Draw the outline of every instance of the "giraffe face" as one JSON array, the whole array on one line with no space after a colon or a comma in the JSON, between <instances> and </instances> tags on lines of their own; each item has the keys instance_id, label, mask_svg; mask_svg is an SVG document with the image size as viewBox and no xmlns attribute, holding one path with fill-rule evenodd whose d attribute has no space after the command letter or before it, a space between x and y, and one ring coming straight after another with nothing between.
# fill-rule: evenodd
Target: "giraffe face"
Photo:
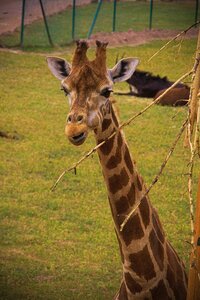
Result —
<instances>
[{"instance_id":1,"label":"giraffe face","mask_svg":"<svg viewBox=\"0 0 200 300\"><path fill-rule=\"evenodd\" d=\"M97 42L96 58L92 61L87 60L86 52L88 47L87 42L77 42L77 46L71 65L66 61L62 59L54 57L48 57L47 59L48 65L54 76L61 80L61 88L68 97L70 107L66 122L65 133L71 143L78 146L84 142L88 134L89 130L93 130L97 128L101 128L102 123L105 116L110 113L110 102L109 97L112 90L113 83L127 80L133 73L138 63L138 59L131 58L123 59L117 63L113 69L106 69L106 48L107 44L103 43Z\"/></svg>"},{"instance_id":2,"label":"giraffe face","mask_svg":"<svg viewBox=\"0 0 200 300\"><path fill-rule=\"evenodd\" d=\"M109 78L108 74L103 76L99 76L98 72L92 64L84 64L80 69L76 70L72 70L69 76L64 79L61 84L63 89L69 100L69 113L66 122L65 133L71 143L75 145L81 145L85 140L88 134L89 130L93 130L101 125L103 118L109 111L109 97L112 90L112 82Z\"/></svg>"}]
</instances>

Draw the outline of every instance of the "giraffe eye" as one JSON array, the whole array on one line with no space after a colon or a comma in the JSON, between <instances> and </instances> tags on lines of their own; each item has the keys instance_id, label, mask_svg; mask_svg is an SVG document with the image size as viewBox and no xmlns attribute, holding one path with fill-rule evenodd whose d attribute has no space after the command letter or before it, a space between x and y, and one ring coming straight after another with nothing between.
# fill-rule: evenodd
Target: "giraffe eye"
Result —
<instances>
[{"instance_id":1,"label":"giraffe eye","mask_svg":"<svg viewBox=\"0 0 200 300\"><path fill-rule=\"evenodd\" d=\"M69 94L69 90L68 90L64 87L62 85L61 90L64 91L65 95L67 96Z\"/></svg>"},{"instance_id":2,"label":"giraffe eye","mask_svg":"<svg viewBox=\"0 0 200 300\"><path fill-rule=\"evenodd\" d=\"M108 88L103 89L100 93L100 95L106 98L109 98L112 91L112 89Z\"/></svg>"}]
</instances>

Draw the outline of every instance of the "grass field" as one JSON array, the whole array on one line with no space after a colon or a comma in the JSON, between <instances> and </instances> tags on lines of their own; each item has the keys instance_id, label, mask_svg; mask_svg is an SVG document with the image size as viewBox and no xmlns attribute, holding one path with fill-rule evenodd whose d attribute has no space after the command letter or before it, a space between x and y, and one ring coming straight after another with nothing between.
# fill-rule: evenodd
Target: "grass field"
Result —
<instances>
[{"instance_id":1,"label":"grass field","mask_svg":"<svg viewBox=\"0 0 200 300\"><path fill-rule=\"evenodd\" d=\"M0 130L18 134L19 140L0 138L0 180L1 184L0 217L1 238L0 243L0 299L46 299L84 299L99 300L112 299L120 284L121 272L120 258L101 170L96 155L86 161L78 168L76 177L73 173L67 174L54 193L50 192L50 187L63 170L77 160L94 145L92 133L84 145L77 148L69 144L64 135L64 128L68 107L67 101L60 89L60 84L49 72L43 55L24 53L19 54L0 52L0 58L2 74L0 80ZM188 264L190 248L186 242L190 240L190 231L189 208L187 196L187 166L189 158L188 150L184 148L181 140L163 175L151 193L151 199L158 210L168 236L182 258ZM130 126L124 129L133 156L147 184L150 184L158 170L187 113L186 108L178 108L155 106L138 119ZM193 63L196 40L183 41L181 48L176 44L164 51L148 64L147 59L164 44L159 41L137 47L112 48L108 50L108 66L113 66L116 55L124 53L128 56L138 56L141 61L140 68L152 71L162 76L167 75L173 81L190 69ZM146 106L150 100L124 96L115 96L120 113L120 119L123 121ZM194 195L196 192L199 162L196 162L194 181ZM128 91L128 84L117 84L114 91ZM73 48L68 48L66 58L70 60ZM90 58L95 54L92 48L89 52Z\"/></svg>"},{"instance_id":2,"label":"grass field","mask_svg":"<svg viewBox=\"0 0 200 300\"><path fill-rule=\"evenodd\" d=\"M156 2L154 3L153 18L153 28L158 29L184 29L194 23L195 15L195 2L188 3L182 2ZM149 1L130 1L128 2L120 2L117 4L116 31L125 31L132 29L137 31L140 30L147 29L149 25ZM72 38L72 24L72 12L70 7L66 11L48 18L48 22L53 41L57 45L62 46L71 42ZM38 50L49 51L49 45L43 21L37 21L25 28L25 32L24 45L26 50ZM77 8L76 16L75 39L86 38L96 10L97 3ZM101 7L101 9L93 32L112 32L113 3L104 2ZM20 34L19 30L13 34L4 36L5 35L0 36L0 45L15 46L19 44Z\"/></svg>"}]
</instances>

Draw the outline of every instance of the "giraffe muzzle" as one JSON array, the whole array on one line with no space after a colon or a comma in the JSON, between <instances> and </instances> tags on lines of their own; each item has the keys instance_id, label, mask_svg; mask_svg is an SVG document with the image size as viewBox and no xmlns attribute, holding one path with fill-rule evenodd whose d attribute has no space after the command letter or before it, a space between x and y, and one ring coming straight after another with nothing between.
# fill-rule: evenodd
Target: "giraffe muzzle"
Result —
<instances>
[{"instance_id":1,"label":"giraffe muzzle","mask_svg":"<svg viewBox=\"0 0 200 300\"><path fill-rule=\"evenodd\" d=\"M81 145L82 144L83 144L87 136L87 132L82 132L78 134L73 136L68 136L69 141L73 144L77 146Z\"/></svg>"},{"instance_id":2,"label":"giraffe muzzle","mask_svg":"<svg viewBox=\"0 0 200 300\"><path fill-rule=\"evenodd\" d=\"M65 133L69 141L74 145L78 146L84 143L88 134L88 130L86 114L83 110L78 111L78 109L76 110L71 110L67 117L67 121L65 129Z\"/></svg>"}]
</instances>

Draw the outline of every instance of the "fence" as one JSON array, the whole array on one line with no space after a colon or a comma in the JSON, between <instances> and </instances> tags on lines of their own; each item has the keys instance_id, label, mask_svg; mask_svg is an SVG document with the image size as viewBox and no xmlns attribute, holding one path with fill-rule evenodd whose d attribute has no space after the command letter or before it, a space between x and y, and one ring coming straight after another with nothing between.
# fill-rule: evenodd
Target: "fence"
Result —
<instances>
[{"instance_id":1,"label":"fence","mask_svg":"<svg viewBox=\"0 0 200 300\"><path fill-rule=\"evenodd\" d=\"M118 0L106 1L100 0L93 3L89 0L59 0L55 1L49 0L19 0L15 3L20 3L17 8L16 13L8 23L15 19L19 19L18 28L21 21L21 27L19 31L14 33L8 37L7 35L0 36L0 44L7 46L15 46L20 43L21 46L38 46L43 45L47 46L52 44L63 45L71 42L76 39L83 38L90 38L92 34L99 31L104 32L127 31L131 29L135 31L147 29L183 29L198 20L199 10L198 0L187 2L163 2L150 0L149 2L145 1L116 1ZM32 25L24 26L39 18L41 21L34 22Z\"/></svg>"}]
</instances>

